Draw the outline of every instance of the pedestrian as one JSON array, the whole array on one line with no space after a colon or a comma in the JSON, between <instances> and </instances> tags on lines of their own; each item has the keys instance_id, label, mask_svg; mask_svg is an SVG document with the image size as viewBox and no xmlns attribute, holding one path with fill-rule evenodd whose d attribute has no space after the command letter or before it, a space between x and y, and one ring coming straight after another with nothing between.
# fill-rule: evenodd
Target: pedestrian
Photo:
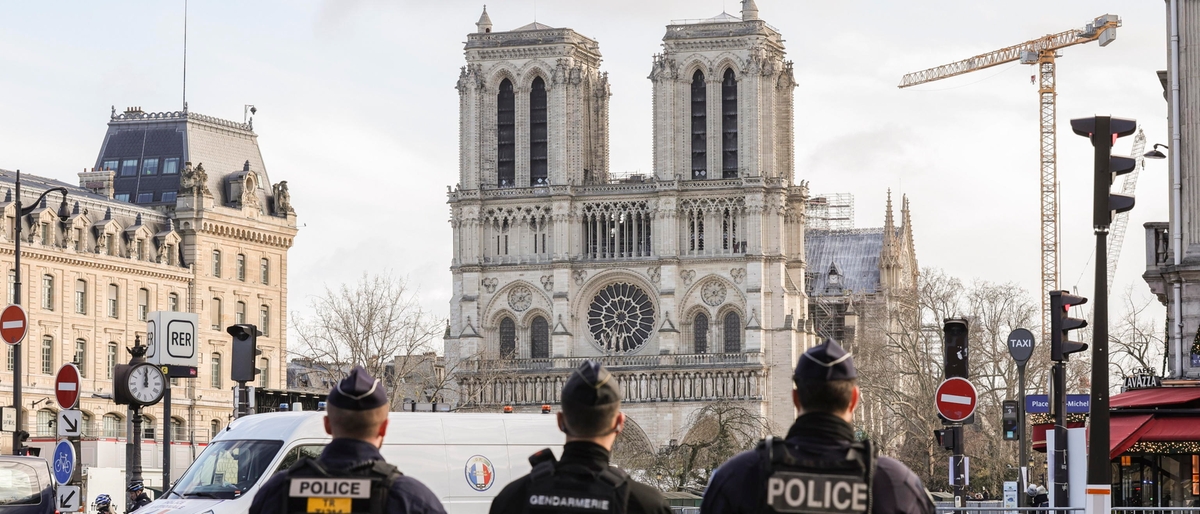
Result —
<instances>
[{"instance_id":1,"label":"pedestrian","mask_svg":"<svg viewBox=\"0 0 1200 514\"><path fill-rule=\"evenodd\" d=\"M670 514L670 507L659 490L635 481L618 468L610 465L610 453L615 439L625 426L626 416L620 410L621 391L614 377L599 363L587 360L574 370L561 391L561 410L557 415L558 428L567 435L561 458L556 461L550 449L543 449L528 458L533 468L530 473L508 484L492 501L490 514L572 512L628 514Z\"/></svg>"},{"instance_id":2,"label":"pedestrian","mask_svg":"<svg viewBox=\"0 0 1200 514\"><path fill-rule=\"evenodd\" d=\"M98 494L93 503L97 513L100 514L112 514L111 509L112 500L108 494Z\"/></svg>"},{"instance_id":3,"label":"pedestrian","mask_svg":"<svg viewBox=\"0 0 1200 514\"><path fill-rule=\"evenodd\" d=\"M862 397L856 382L857 373L851 355L833 340L827 340L801 355L794 372L793 403L800 414L784 439L769 437L752 450L740 453L713 472L704 494L700 511L704 514L775 512L793 512L843 514L934 514L935 508L921 481L912 471L894 459L877 456L873 445L868 441L857 441L852 423L854 412Z\"/></svg>"},{"instance_id":4,"label":"pedestrian","mask_svg":"<svg viewBox=\"0 0 1200 514\"><path fill-rule=\"evenodd\" d=\"M267 481L254 498L248 511L258 514L286 514L308 512L346 512L380 514L444 514L444 509L436 495L416 479L405 476L395 467L387 463L379 451L388 428L389 402L384 384L360 366L355 366L346 378L337 383L328 394L324 422L326 431L333 437L317 459L303 458L287 470L278 472Z\"/></svg>"},{"instance_id":5,"label":"pedestrian","mask_svg":"<svg viewBox=\"0 0 1200 514\"><path fill-rule=\"evenodd\" d=\"M145 492L143 482L133 482L127 487L128 499L128 508L127 512L133 512L148 504L152 501Z\"/></svg>"}]
</instances>

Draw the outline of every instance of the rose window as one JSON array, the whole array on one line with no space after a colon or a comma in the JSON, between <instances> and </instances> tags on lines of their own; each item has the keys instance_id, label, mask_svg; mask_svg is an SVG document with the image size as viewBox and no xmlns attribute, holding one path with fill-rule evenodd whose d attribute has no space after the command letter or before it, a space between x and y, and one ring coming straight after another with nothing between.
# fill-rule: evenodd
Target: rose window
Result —
<instances>
[{"instance_id":1,"label":"rose window","mask_svg":"<svg viewBox=\"0 0 1200 514\"><path fill-rule=\"evenodd\" d=\"M596 294L591 303L588 313L588 325L594 341L603 350L616 353L624 353L634 351L646 343L653 329L655 312L652 299L639 287L628 283L615 283L607 286Z\"/></svg>"}]
</instances>

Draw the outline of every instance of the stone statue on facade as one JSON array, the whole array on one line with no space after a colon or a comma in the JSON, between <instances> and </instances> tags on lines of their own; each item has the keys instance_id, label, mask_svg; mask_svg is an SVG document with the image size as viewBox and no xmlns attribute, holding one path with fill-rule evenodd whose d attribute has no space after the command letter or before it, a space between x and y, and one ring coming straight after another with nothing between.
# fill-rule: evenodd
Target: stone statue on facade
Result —
<instances>
[{"instance_id":1,"label":"stone statue on facade","mask_svg":"<svg viewBox=\"0 0 1200 514\"><path fill-rule=\"evenodd\" d=\"M273 193L275 204L275 210L277 214L284 215L293 212L290 200L290 195L286 179L278 183L273 186Z\"/></svg>"}]
</instances>

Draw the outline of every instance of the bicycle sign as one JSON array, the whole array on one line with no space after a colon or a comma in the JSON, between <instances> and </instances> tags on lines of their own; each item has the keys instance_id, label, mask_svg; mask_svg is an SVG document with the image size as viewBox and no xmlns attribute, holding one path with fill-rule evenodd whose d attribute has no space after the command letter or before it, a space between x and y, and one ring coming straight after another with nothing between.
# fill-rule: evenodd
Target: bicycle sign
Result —
<instances>
[{"instance_id":1,"label":"bicycle sign","mask_svg":"<svg viewBox=\"0 0 1200 514\"><path fill-rule=\"evenodd\" d=\"M71 480L74 473L76 461L76 455L74 445L69 441L64 439L59 441L54 450L52 464L53 474L56 482L61 486L67 485Z\"/></svg>"}]
</instances>

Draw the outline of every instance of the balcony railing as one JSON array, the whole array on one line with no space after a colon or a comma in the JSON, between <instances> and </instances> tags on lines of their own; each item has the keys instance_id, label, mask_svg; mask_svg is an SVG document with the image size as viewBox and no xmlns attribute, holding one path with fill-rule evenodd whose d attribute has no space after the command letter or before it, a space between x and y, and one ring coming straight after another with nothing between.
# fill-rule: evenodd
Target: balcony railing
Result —
<instances>
[{"instance_id":1,"label":"balcony railing","mask_svg":"<svg viewBox=\"0 0 1200 514\"><path fill-rule=\"evenodd\" d=\"M1163 266L1168 265L1172 262L1171 253L1169 229L1169 224L1164 222L1152 222L1144 224L1147 241L1146 247L1148 252L1147 259L1147 269L1153 269Z\"/></svg>"},{"instance_id":2,"label":"balcony railing","mask_svg":"<svg viewBox=\"0 0 1200 514\"><path fill-rule=\"evenodd\" d=\"M524 359L477 360L461 363L458 368L458 372L511 372L534 371L559 371L567 373L576 368L586 360L597 361L613 371L624 369L731 367L753 367L760 368L764 366L763 354L759 352L740 352L734 353L672 354L628 355L614 355L583 357L567 357Z\"/></svg>"}]
</instances>

